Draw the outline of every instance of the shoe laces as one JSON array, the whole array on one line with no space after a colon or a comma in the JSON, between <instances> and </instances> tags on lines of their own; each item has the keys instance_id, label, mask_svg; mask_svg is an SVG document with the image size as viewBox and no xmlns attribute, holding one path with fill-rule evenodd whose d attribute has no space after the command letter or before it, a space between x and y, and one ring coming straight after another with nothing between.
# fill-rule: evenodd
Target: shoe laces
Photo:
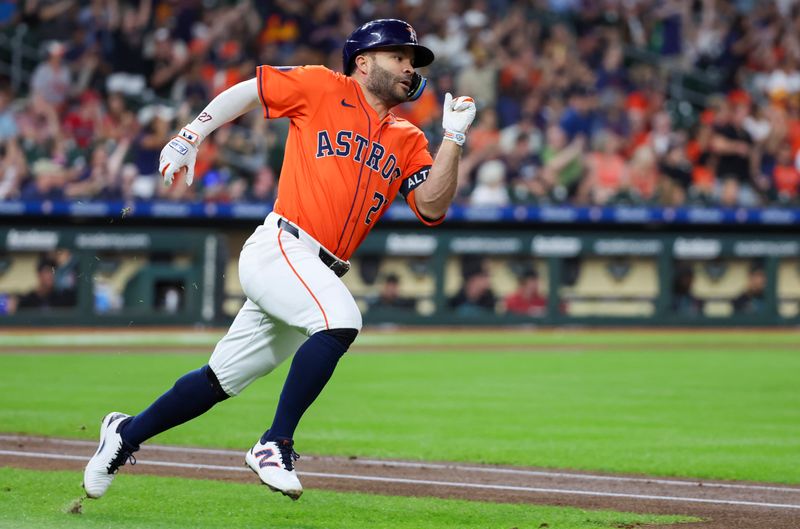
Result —
<instances>
[{"instance_id":1,"label":"shoe laces","mask_svg":"<svg viewBox=\"0 0 800 529\"><path fill-rule=\"evenodd\" d=\"M132 452L124 447L123 443L121 443L108 467L108 474L116 474L120 466L124 466L128 461L132 466L136 464L136 459Z\"/></svg>"},{"instance_id":2,"label":"shoe laces","mask_svg":"<svg viewBox=\"0 0 800 529\"><path fill-rule=\"evenodd\" d=\"M294 467L294 461L300 460L300 456L293 448L293 441L289 440L282 440L276 443L280 452L283 465L288 471L292 471Z\"/></svg>"}]
</instances>

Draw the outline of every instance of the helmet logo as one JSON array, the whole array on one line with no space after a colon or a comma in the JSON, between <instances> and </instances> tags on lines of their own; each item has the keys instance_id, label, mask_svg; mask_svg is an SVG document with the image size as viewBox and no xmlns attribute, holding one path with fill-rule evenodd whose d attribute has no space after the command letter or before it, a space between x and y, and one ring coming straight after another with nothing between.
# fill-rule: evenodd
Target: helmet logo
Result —
<instances>
[{"instance_id":1,"label":"helmet logo","mask_svg":"<svg viewBox=\"0 0 800 529\"><path fill-rule=\"evenodd\" d=\"M417 35L415 31L411 25L407 25L407 30L409 31L411 40L413 43L417 43Z\"/></svg>"}]
</instances>

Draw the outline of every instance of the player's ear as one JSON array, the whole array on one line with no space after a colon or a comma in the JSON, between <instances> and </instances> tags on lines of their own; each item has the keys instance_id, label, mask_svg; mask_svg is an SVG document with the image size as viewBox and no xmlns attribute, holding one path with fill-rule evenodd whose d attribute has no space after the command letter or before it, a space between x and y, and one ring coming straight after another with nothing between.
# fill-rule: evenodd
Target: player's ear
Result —
<instances>
[{"instance_id":1,"label":"player's ear","mask_svg":"<svg viewBox=\"0 0 800 529\"><path fill-rule=\"evenodd\" d=\"M368 64L369 60L367 54L358 54L355 59L355 69L365 75L368 73Z\"/></svg>"}]
</instances>

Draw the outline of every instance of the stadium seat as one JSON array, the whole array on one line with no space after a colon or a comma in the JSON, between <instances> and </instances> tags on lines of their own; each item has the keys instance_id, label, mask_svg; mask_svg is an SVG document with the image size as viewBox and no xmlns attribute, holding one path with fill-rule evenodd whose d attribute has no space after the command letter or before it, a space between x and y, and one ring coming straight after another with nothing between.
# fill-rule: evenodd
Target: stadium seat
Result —
<instances>
[{"instance_id":1,"label":"stadium seat","mask_svg":"<svg viewBox=\"0 0 800 529\"><path fill-rule=\"evenodd\" d=\"M784 318L796 318L800 313L800 302L778 302L778 311L780 316Z\"/></svg>"},{"instance_id":2,"label":"stadium seat","mask_svg":"<svg viewBox=\"0 0 800 529\"><path fill-rule=\"evenodd\" d=\"M778 309L779 314L785 318L793 318L800 315L800 259L787 259L780 262L778 266L777 277L777 287Z\"/></svg>"},{"instance_id":3,"label":"stadium seat","mask_svg":"<svg viewBox=\"0 0 800 529\"><path fill-rule=\"evenodd\" d=\"M784 299L789 298L800 302L800 260L795 259L793 260L784 260L780 262L778 266L777 283L777 294L779 299Z\"/></svg>"},{"instance_id":4,"label":"stadium seat","mask_svg":"<svg viewBox=\"0 0 800 529\"><path fill-rule=\"evenodd\" d=\"M395 258L384 260L380 265L378 284L382 284L384 278L391 274L397 275L399 282L399 292L401 296L418 298L429 296L433 296L435 292L435 282L433 274L429 272L425 274L417 274L412 270L411 263L412 258Z\"/></svg>"},{"instance_id":5,"label":"stadium seat","mask_svg":"<svg viewBox=\"0 0 800 529\"><path fill-rule=\"evenodd\" d=\"M132 276L137 273L140 269L148 263L148 258L145 254L137 255L126 254L119 262L113 273L109 274L107 278L109 284L115 293L121 295Z\"/></svg>"},{"instance_id":6,"label":"stadium seat","mask_svg":"<svg viewBox=\"0 0 800 529\"><path fill-rule=\"evenodd\" d=\"M351 266L349 272L342 277L342 280L356 299L362 298L370 294L375 292L375 287L366 284L361 277L359 259L354 258L350 260Z\"/></svg>"},{"instance_id":7,"label":"stadium seat","mask_svg":"<svg viewBox=\"0 0 800 529\"><path fill-rule=\"evenodd\" d=\"M225 267L224 278L224 293L226 297L239 297L244 298L245 295L242 289L239 279L238 260L234 259L229 259Z\"/></svg>"},{"instance_id":8,"label":"stadium seat","mask_svg":"<svg viewBox=\"0 0 800 529\"><path fill-rule=\"evenodd\" d=\"M34 254L14 253L10 258L10 263L7 269L0 277L0 293L24 293L33 289L37 286L38 282L36 274L36 268L38 260L38 256Z\"/></svg>"},{"instance_id":9,"label":"stadium seat","mask_svg":"<svg viewBox=\"0 0 800 529\"><path fill-rule=\"evenodd\" d=\"M694 264L694 279L691 290L693 295L700 299L729 300L734 298L743 292L746 287L748 278L749 261L739 260L724 261L724 271L719 278L712 277L704 263L698 262Z\"/></svg>"},{"instance_id":10,"label":"stadium seat","mask_svg":"<svg viewBox=\"0 0 800 529\"><path fill-rule=\"evenodd\" d=\"M514 256L487 258L485 261L491 284L492 291L498 298L502 298L514 292L519 284L518 274L527 267L535 266L539 277L540 291L541 295L547 295L549 288L547 263L543 261L534 262L530 259L525 259ZM463 276L460 263L458 258L452 258L447 261L445 272L445 292L447 296L453 296L458 292L463 283Z\"/></svg>"},{"instance_id":11,"label":"stadium seat","mask_svg":"<svg viewBox=\"0 0 800 529\"><path fill-rule=\"evenodd\" d=\"M618 279L611 275L610 268L613 264L613 260L606 258L586 258L581 263L578 278L574 286L562 288L561 292L562 296L574 299L597 298L634 298L638 299L655 298L659 291L659 282L657 264L654 259L631 259L627 260L630 265L629 271L622 277Z\"/></svg>"}]
</instances>

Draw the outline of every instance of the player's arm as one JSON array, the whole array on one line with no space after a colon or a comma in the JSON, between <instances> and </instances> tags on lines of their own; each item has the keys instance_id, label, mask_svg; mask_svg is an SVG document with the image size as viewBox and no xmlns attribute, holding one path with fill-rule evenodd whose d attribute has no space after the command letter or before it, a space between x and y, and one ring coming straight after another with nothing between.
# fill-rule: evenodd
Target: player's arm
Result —
<instances>
[{"instance_id":1,"label":"player's arm","mask_svg":"<svg viewBox=\"0 0 800 529\"><path fill-rule=\"evenodd\" d=\"M426 180L415 189L414 196L415 204L418 212L428 219L439 219L444 216L454 197L457 185L458 164L466 133L476 114L476 108L473 99L468 97L452 98L451 94L447 93L445 98L443 116L444 140L437 153L433 164Z\"/></svg>"},{"instance_id":2,"label":"player's arm","mask_svg":"<svg viewBox=\"0 0 800 529\"><path fill-rule=\"evenodd\" d=\"M166 184L171 184L175 174L186 167L186 181L188 186L192 183L194 174L194 166L199 145L208 135L222 125L261 105L258 88L257 80L253 78L233 86L215 97L193 121L187 125L162 149L159 161L159 171L162 175Z\"/></svg>"}]
</instances>

